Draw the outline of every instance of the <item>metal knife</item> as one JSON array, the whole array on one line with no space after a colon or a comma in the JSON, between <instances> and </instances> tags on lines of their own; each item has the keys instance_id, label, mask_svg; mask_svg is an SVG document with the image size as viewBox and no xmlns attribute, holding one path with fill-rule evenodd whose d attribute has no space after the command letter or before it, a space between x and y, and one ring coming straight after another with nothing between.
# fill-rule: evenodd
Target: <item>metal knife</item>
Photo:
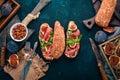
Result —
<instances>
[{"instance_id":1,"label":"metal knife","mask_svg":"<svg viewBox=\"0 0 120 80\"><path fill-rule=\"evenodd\" d=\"M40 0L38 4L36 6L31 13L31 14L35 15L39 12L50 2L52 1L50 0Z\"/></svg>"},{"instance_id":2,"label":"metal knife","mask_svg":"<svg viewBox=\"0 0 120 80\"><path fill-rule=\"evenodd\" d=\"M36 6L32 11L30 14L35 15L37 15L47 4L51 2L51 0L40 0ZM23 24L28 25L33 19L34 18L29 18L29 13L22 21Z\"/></svg>"},{"instance_id":3,"label":"metal knife","mask_svg":"<svg viewBox=\"0 0 120 80\"><path fill-rule=\"evenodd\" d=\"M26 58L30 51L30 42L26 42L25 47L25 53L23 63L22 67L23 65L23 69L20 77L20 80L25 80L25 70L24 72L25 68L24 70L26 59Z\"/></svg>"},{"instance_id":4,"label":"metal knife","mask_svg":"<svg viewBox=\"0 0 120 80\"><path fill-rule=\"evenodd\" d=\"M3 33L2 41L1 54L1 59L0 57L1 61L0 59L1 62L0 66L4 67L3 66L5 65L5 61L6 49L6 36L7 38L6 29Z\"/></svg>"},{"instance_id":5,"label":"metal knife","mask_svg":"<svg viewBox=\"0 0 120 80\"><path fill-rule=\"evenodd\" d=\"M27 74L29 70L30 66L32 62L33 56L34 58L35 51L38 45L38 42L35 42L32 54L31 55L31 56L27 62L27 63L24 69L24 74L25 80L27 75Z\"/></svg>"},{"instance_id":6,"label":"metal knife","mask_svg":"<svg viewBox=\"0 0 120 80\"><path fill-rule=\"evenodd\" d=\"M108 78L103 68L102 62L100 57L98 49L94 41L92 40L94 39L89 38L93 51L97 60L99 69L101 73L103 80L108 80Z\"/></svg>"}]
</instances>

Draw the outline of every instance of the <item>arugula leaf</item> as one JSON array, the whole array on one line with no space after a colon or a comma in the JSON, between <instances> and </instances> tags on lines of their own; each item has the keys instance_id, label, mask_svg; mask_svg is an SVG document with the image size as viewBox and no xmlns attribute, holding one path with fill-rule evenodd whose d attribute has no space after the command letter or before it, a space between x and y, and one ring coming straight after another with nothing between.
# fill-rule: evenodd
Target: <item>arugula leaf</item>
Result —
<instances>
[{"instance_id":1,"label":"arugula leaf","mask_svg":"<svg viewBox=\"0 0 120 80\"><path fill-rule=\"evenodd\" d=\"M43 49L45 49L45 46L49 46L53 41L53 32L50 33L50 38L48 42L47 43L43 42L41 38L39 38L42 50Z\"/></svg>"},{"instance_id":2,"label":"arugula leaf","mask_svg":"<svg viewBox=\"0 0 120 80\"><path fill-rule=\"evenodd\" d=\"M69 38L66 43L67 45L77 43L81 40L82 36L81 34L80 36L75 39L70 40Z\"/></svg>"}]
</instances>

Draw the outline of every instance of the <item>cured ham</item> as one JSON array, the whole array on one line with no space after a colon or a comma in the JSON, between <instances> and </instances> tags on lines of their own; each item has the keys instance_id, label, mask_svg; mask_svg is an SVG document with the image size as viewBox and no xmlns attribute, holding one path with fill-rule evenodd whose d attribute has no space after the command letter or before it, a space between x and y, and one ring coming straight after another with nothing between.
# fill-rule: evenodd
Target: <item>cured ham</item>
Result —
<instances>
[{"instance_id":1,"label":"cured ham","mask_svg":"<svg viewBox=\"0 0 120 80\"><path fill-rule=\"evenodd\" d=\"M64 53L66 57L71 58L75 58L77 56L80 46L80 42L82 35L81 36L80 31L77 27L77 26L74 21L70 21L68 25L68 28L66 36L66 46L65 53Z\"/></svg>"},{"instance_id":2,"label":"cured ham","mask_svg":"<svg viewBox=\"0 0 120 80\"><path fill-rule=\"evenodd\" d=\"M42 53L44 58L48 60L52 60L53 58L51 52L53 40L53 31L51 27L48 25L50 24L44 23L40 26L39 39L41 46Z\"/></svg>"}]
</instances>

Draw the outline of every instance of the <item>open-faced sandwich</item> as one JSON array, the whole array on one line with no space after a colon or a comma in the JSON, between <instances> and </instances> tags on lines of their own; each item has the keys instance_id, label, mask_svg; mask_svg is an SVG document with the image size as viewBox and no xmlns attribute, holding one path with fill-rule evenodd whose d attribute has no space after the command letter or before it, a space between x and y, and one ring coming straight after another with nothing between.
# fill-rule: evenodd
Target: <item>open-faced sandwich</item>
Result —
<instances>
[{"instance_id":1,"label":"open-faced sandwich","mask_svg":"<svg viewBox=\"0 0 120 80\"><path fill-rule=\"evenodd\" d=\"M75 58L77 56L80 46L80 42L82 35L81 36L80 31L77 27L77 26L74 21L70 21L68 25L68 29L66 35L66 46L65 53L64 53L66 57L71 58Z\"/></svg>"},{"instance_id":2,"label":"open-faced sandwich","mask_svg":"<svg viewBox=\"0 0 120 80\"><path fill-rule=\"evenodd\" d=\"M61 25L59 21L56 21L54 27L54 33L53 30L47 23L43 23L40 27L39 38L42 52L43 56L46 60L51 60L60 58L62 56L65 46L65 40L64 29Z\"/></svg>"},{"instance_id":3,"label":"open-faced sandwich","mask_svg":"<svg viewBox=\"0 0 120 80\"><path fill-rule=\"evenodd\" d=\"M44 23L40 26L39 39L41 47L41 50L44 58L48 60L54 59L53 58L51 52L51 50L53 42L53 31L51 27L48 25L50 24Z\"/></svg>"}]
</instances>

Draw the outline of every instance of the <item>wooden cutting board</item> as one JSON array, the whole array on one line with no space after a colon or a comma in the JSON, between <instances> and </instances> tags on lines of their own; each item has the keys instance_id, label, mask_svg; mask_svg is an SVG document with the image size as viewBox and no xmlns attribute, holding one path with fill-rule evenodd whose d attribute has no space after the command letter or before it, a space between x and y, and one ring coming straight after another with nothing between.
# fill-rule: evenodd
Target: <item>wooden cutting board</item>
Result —
<instances>
[{"instance_id":1,"label":"wooden cutting board","mask_svg":"<svg viewBox=\"0 0 120 80\"><path fill-rule=\"evenodd\" d=\"M47 62L43 61L43 59L39 57L40 56L36 53L32 61L32 63L30 67L27 75L25 80L37 80L42 77L45 76L45 72L47 71L49 67L46 63ZM20 63L19 64L16 68L11 67L8 63L4 68L4 71L11 75L14 80L20 80L20 78L22 71L24 68L23 64L24 66L23 62L24 64L24 57L23 57L25 52L24 49L24 48L17 53L17 54L19 58ZM31 55L32 51L32 48L29 54Z\"/></svg>"}]
</instances>

